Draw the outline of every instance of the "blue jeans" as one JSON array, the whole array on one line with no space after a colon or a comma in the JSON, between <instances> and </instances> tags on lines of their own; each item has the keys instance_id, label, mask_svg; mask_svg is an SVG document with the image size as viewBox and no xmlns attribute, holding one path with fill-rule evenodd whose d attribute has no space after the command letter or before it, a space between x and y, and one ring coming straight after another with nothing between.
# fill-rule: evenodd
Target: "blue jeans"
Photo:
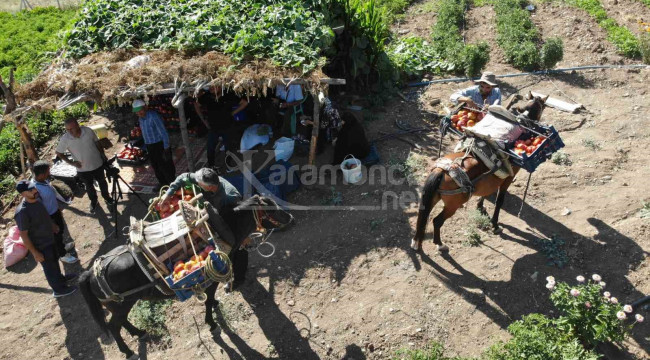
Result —
<instances>
[{"instance_id":1,"label":"blue jeans","mask_svg":"<svg viewBox=\"0 0 650 360\"><path fill-rule=\"evenodd\" d=\"M42 267L47 281L53 291L58 292L62 292L66 287L65 279L61 271L59 263L59 258L54 245L46 246L38 250L43 254L45 260L40 263Z\"/></svg>"}]
</instances>

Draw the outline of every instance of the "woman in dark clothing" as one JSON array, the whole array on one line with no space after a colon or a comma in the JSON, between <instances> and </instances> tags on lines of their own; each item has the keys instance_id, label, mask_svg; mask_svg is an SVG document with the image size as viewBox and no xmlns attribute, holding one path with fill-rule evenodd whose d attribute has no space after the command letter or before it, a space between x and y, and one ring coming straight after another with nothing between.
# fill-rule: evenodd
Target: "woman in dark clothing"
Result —
<instances>
[{"instance_id":1,"label":"woman in dark clothing","mask_svg":"<svg viewBox=\"0 0 650 360\"><path fill-rule=\"evenodd\" d=\"M332 164L340 164L349 153L360 160L365 158L370 154L371 148L365 135L365 131L362 124L358 122L356 118L353 114L347 112L342 114L341 119L342 126L338 132Z\"/></svg>"}]
</instances>

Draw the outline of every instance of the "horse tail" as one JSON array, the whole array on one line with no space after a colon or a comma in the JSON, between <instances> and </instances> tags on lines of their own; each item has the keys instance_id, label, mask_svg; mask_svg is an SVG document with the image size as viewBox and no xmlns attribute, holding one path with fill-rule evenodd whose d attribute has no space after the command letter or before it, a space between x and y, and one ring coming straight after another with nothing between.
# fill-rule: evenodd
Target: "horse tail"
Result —
<instances>
[{"instance_id":1,"label":"horse tail","mask_svg":"<svg viewBox=\"0 0 650 360\"><path fill-rule=\"evenodd\" d=\"M79 277L79 287L83 297L89 309L92 316L101 329L108 334L109 329L108 328L105 317L103 308L101 303L94 293L92 291L91 286L91 282L93 275L91 271L86 271Z\"/></svg>"},{"instance_id":2,"label":"horse tail","mask_svg":"<svg viewBox=\"0 0 650 360\"><path fill-rule=\"evenodd\" d=\"M435 206L434 199L441 183L444 178L444 171L433 171L427 178L424 185L420 203L416 228L416 234L413 240L422 241L425 231L427 222L430 214L434 206Z\"/></svg>"}]
</instances>

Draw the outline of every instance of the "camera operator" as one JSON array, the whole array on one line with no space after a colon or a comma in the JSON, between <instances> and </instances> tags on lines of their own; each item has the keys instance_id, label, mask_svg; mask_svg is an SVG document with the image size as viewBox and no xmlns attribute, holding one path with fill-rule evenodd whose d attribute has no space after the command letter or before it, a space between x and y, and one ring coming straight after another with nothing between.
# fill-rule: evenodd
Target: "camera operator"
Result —
<instances>
[{"instance_id":1,"label":"camera operator","mask_svg":"<svg viewBox=\"0 0 650 360\"><path fill-rule=\"evenodd\" d=\"M107 205L113 204L104 175L104 164L106 160L104 150L98 142L99 140L93 130L88 127L79 125L76 119L66 119L65 124L66 133L62 136L56 149L56 153L59 158L67 163L76 167L78 176L84 183L90 202L90 207L89 212L94 214L98 204L98 198L93 183L95 180L99 185L101 193ZM63 153L67 151L70 152L74 160L70 160Z\"/></svg>"}]
</instances>

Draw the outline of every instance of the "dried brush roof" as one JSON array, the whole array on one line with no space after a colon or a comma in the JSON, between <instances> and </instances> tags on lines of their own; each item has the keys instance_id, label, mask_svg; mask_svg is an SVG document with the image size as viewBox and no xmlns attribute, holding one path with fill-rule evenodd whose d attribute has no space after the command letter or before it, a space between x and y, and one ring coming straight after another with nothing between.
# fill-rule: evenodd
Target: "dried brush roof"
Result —
<instances>
[{"instance_id":1,"label":"dried brush roof","mask_svg":"<svg viewBox=\"0 0 650 360\"><path fill-rule=\"evenodd\" d=\"M324 77L319 69L306 74L296 69L279 68L267 60L254 60L239 64L233 63L229 56L216 52L199 53L168 51L117 50L92 54L78 60L59 58L31 82L17 87L17 101L23 106L33 106L43 109L61 106L61 99L91 99L101 104L122 104L136 96L151 95L171 84L183 84L186 91L214 84L241 94L253 96L266 93L267 89L283 83L282 78L303 79L308 90L315 90L321 87L320 79ZM129 61L139 56L145 60L136 65Z\"/></svg>"}]
</instances>

